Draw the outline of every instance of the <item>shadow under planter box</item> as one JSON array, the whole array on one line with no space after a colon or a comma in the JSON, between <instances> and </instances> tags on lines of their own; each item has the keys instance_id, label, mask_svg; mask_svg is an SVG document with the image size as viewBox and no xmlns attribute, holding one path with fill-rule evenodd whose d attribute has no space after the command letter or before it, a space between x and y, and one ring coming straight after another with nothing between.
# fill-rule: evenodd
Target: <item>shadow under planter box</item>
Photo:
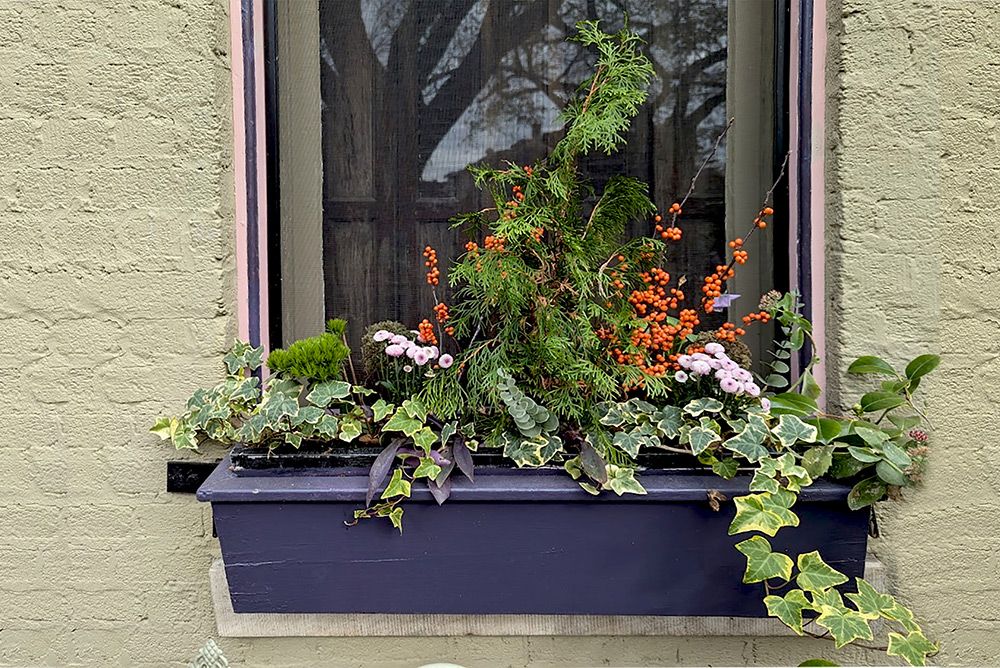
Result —
<instances>
[{"instance_id":1,"label":"shadow under planter box","mask_svg":"<svg viewBox=\"0 0 1000 668\"><path fill-rule=\"evenodd\" d=\"M235 613L533 614L550 615L634 615L764 617L763 586L741 584L746 559L733 546L749 535L727 536L736 508L729 501L716 513L709 505L708 492L715 489L730 498L747 493L749 475L729 480L693 471L645 471L640 477L648 495L587 494L561 470L521 470L478 466L474 483L456 477L450 499L439 508L425 487L414 485L414 497L406 504L402 535L386 520L365 520L353 527L344 526L364 504L368 471L361 465L340 468L252 464L234 467L231 453L197 491L198 500L211 503ZM801 519L801 527L783 529L771 542L775 549L793 555L820 549L825 561L851 578L864 575L869 511L849 511L845 500L850 487L819 481L803 491L793 510Z\"/></svg>"}]
</instances>

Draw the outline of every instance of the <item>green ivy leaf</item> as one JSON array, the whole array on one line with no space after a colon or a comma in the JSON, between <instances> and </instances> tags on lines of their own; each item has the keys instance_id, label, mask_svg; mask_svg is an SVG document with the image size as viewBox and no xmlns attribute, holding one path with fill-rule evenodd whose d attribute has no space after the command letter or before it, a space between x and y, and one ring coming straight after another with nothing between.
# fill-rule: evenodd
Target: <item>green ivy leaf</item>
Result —
<instances>
[{"instance_id":1,"label":"green ivy leaf","mask_svg":"<svg viewBox=\"0 0 1000 668\"><path fill-rule=\"evenodd\" d=\"M848 368L848 372L856 374L872 373L896 376L896 373L891 365L876 356L863 356L852 362Z\"/></svg>"},{"instance_id":2,"label":"green ivy leaf","mask_svg":"<svg viewBox=\"0 0 1000 668\"><path fill-rule=\"evenodd\" d=\"M811 608L811 604L800 589L791 589L784 597L771 595L764 598L764 602L770 616L776 617L800 636L804 635L803 628L802 610Z\"/></svg>"},{"instance_id":3,"label":"green ivy leaf","mask_svg":"<svg viewBox=\"0 0 1000 668\"><path fill-rule=\"evenodd\" d=\"M706 417L701 417L699 426L692 428L689 434L689 442L695 455L699 455L706 450L713 444L721 441L720 428L717 422Z\"/></svg>"},{"instance_id":4,"label":"green ivy leaf","mask_svg":"<svg viewBox=\"0 0 1000 668\"><path fill-rule=\"evenodd\" d=\"M938 355L932 354L924 354L911 361L906 367L904 372L906 377L912 381L918 379L934 370L940 363L941 359Z\"/></svg>"},{"instance_id":5,"label":"green ivy leaf","mask_svg":"<svg viewBox=\"0 0 1000 668\"><path fill-rule=\"evenodd\" d=\"M767 425L759 415L751 414L746 425L742 431L722 444L726 448L742 455L748 460L752 462L760 461L768 456L768 452L762 445L769 432Z\"/></svg>"},{"instance_id":6,"label":"green ivy leaf","mask_svg":"<svg viewBox=\"0 0 1000 668\"><path fill-rule=\"evenodd\" d=\"M339 423L337 418L332 415L325 415L315 424L315 432L327 440L333 440L336 438L339 431Z\"/></svg>"},{"instance_id":7,"label":"green ivy leaf","mask_svg":"<svg viewBox=\"0 0 1000 668\"><path fill-rule=\"evenodd\" d=\"M158 417L149 431L157 435L162 440L170 439L176 428L177 418L173 417Z\"/></svg>"},{"instance_id":8,"label":"green ivy leaf","mask_svg":"<svg viewBox=\"0 0 1000 668\"><path fill-rule=\"evenodd\" d=\"M860 404L863 412L875 412L887 410L900 406L906 403L905 397L898 394L880 391L866 393L861 399Z\"/></svg>"},{"instance_id":9,"label":"green ivy leaf","mask_svg":"<svg viewBox=\"0 0 1000 668\"><path fill-rule=\"evenodd\" d=\"M840 610L833 607L823 605L821 609L821 614L816 620L817 624L828 629L835 641L835 645L838 649L856 639L872 640L873 636L867 620L857 612Z\"/></svg>"},{"instance_id":10,"label":"green ivy leaf","mask_svg":"<svg viewBox=\"0 0 1000 668\"><path fill-rule=\"evenodd\" d=\"M852 510L857 510L873 504L882 498L887 491L886 484L875 477L871 477L857 483L852 489L847 498L848 507Z\"/></svg>"},{"instance_id":11,"label":"green ivy leaf","mask_svg":"<svg viewBox=\"0 0 1000 668\"><path fill-rule=\"evenodd\" d=\"M900 623L906 630L911 632L915 631L920 632L920 627L916 622L912 611L895 601L892 608L882 612L882 616Z\"/></svg>"},{"instance_id":12,"label":"green ivy leaf","mask_svg":"<svg viewBox=\"0 0 1000 668\"><path fill-rule=\"evenodd\" d=\"M712 463L712 469L714 473L725 479L732 479L736 474L738 470L738 462L733 458L725 458L725 459L718 461Z\"/></svg>"},{"instance_id":13,"label":"green ivy leaf","mask_svg":"<svg viewBox=\"0 0 1000 668\"><path fill-rule=\"evenodd\" d=\"M811 425L805 423L795 415L780 415L778 424L770 431L785 447L789 447L797 443L810 443L815 442L818 432L817 428Z\"/></svg>"},{"instance_id":14,"label":"green ivy leaf","mask_svg":"<svg viewBox=\"0 0 1000 668\"><path fill-rule=\"evenodd\" d=\"M424 426L422 421L408 416L404 408L400 407L382 428L383 431L400 431L408 436L412 436Z\"/></svg>"},{"instance_id":15,"label":"green ivy leaf","mask_svg":"<svg viewBox=\"0 0 1000 668\"><path fill-rule=\"evenodd\" d=\"M441 472L441 467L435 463L431 457L420 457L418 465L413 474L413 478L425 478L436 479Z\"/></svg>"},{"instance_id":16,"label":"green ivy leaf","mask_svg":"<svg viewBox=\"0 0 1000 668\"><path fill-rule=\"evenodd\" d=\"M793 566L791 558L781 553L773 552L768 540L760 536L754 536L735 545L737 549L747 557L747 567L743 579L744 583L750 584L776 578L780 578L786 581L790 580Z\"/></svg>"},{"instance_id":17,"label":"green ivy leaf","mask_svg":"<svg viewBox=\"0 0 1000 668\"><path fill-rule=\"evenodd\" d=\"M883 612L892 610L895 602L892 596L879 593L866 581L861 578L856 578L858 593L849 593L845 596L853 602L859 613L867 619L876 619L882 616Z\"/></svg>"},{"instance_id":18,"label":"green ivy leaf","mask_svg":"<svg viewBox=\"0 0 1000 668\"><path fill-rule=\"evenodd\" d=\"M647 492L635 477L635 471L630 468L613 465L608 465L608 480L604 486L610 489L620 496L626 493L631 493L641 495L647 494Z\"/></svg>"},{"instance_id":19,"label":"green ivy leaf","mask_svg":"<svg viewBox=\"0 0 1000 668\"><path fill-rule=\"evenodd\" d=\"M380 398L372 405L373 417L376 422L380 421L392 413L395 409L394 405L386 402L385 400Z\"/></svg>"},{"instance_id":20,"label":"green ivy leaf","mask_svg":"<svg viewBox=\"0 0 1000 668\"><path fill-rule=\"evenodd\" d=\"M889 642L887 651L887 655L903 657L911 666L925 666L927 655L937 651L939 647L932 643L919 631L912 631L905 637L896 633L888 633Z\"/></svg>"},{"instance_id":21,"label":"green ivy leaf","mask_svg":"<svg viewBox=\"0 0 1000 668\"><path fill-rule=\"evenodd\" d=\"M325 408L335 401L347 398L350 394L351 385L346 382L338 380L329 380L315 385L313 389L306 398L313 405Z\"/></svg>"},{"instance_id":22,"label":"green ivy leaf","mask_svg":"<svg viewBox=\"0 0 1000 668\"><path fill-rule=\"evenodd\" d=\"M671 439L677 438L680 433L680 428L683 423L682 411L676 406L669 405L664 407L653 416L658 432L665 437Z\"/></svg>"},{"instance_id":23,"label":"green ivy leaf","mask_svg":"<svg viewBox=\"0 0 1000 668\"><path fill-rule=\"evenodd\" d=\"M392 478L380 498L387 499L396 496L401 496L409 498L411 493L411 485L410 481L403 478L401 470L397 468L393 472Z\"/></svg>"},{"instance_id":24,"label":"green ivy leaf","mask_svg":"<svg viewBox=\"0 0 1000 668\"><path fill-rule=\"evenodd\" d=\"M427 414L427 410L419 399L414 397L403 402L402 407L408 417L418 420L422 422L426 421Z\"/></svg>"},{"instance_id":25,"label":"green ivy leaf","mask_svg":"<svg viewBox=\"0 0 1000 668\"><path fill-rule=\"evenodd\" d=\"M520 435L515 435L504 432L502 439L504 443L504 455L514 461L518 467L537 467L545 464L558 452L562 451L562 442L558 437L542 435L531 438L527 438Z\"/></svg>"},{"instance_id":26,"label":"green ivy leaf","mask_svg":"<svg viewBox=\"0 0 1000 668\"><path fill-rule=\"evenodd\" d=\"M737 511L728 531L729 535L752 531L758 531L773 537L782 526L799 526L799 517L789 510L795 499L795 494L780 489L778 493L763 492L741 497L734 498Z\"/></svg>"},{"instance_id":27,"label":"green ivy leaf","mask_svg":"<svg viewBox=\"0 0 1000 668\"><path fill-rule=\"evenodd\" d=\"M359 422L350 418L341 420L340 427L339 440L349 443L362 434L362 428Z\"/></svg>"},{"instance_id":28,"label":"green ivy leaf","mask_svg":"<svg viewBox=\"0 0 1000 668\"><path fill-rule=\"evenodd\" d=\"M818 478L826 474L832 466L834 446L825 445L811 447L803 454L802 461L802 466L813 479Z\"/></svg>"},{"instance_id":29,"label":"green ivy leaf","mask_svg":"<svg viewBox=\"0 0 1000 668\"><path fill-rule=\"evenodd\" d=\"M817 551L798 555L797 563L799 571L795 582L804 590L812 592L822 592L831 587L847 582L848 578L825 563Z\"/></svg>"},{"instance_id":30,"label":"green ivy leaf","mask_svg":"<svg viewBox=\"0 0 1000 668\"><path fill-rule=\"evenodd\" d=\"M431 447L437 440L437 435L429 427L424 426L412 435L415 445L420 448L429 456Z\"/></svg>"},{"instance_id":31,"label":"green ivy leaf","mask_svg":"<svg viewBox=\"0 0 1000 668\"><path fill-rule=\"evenodd\" d=\"M683 409L684 412L696 417L705 412L717 413L723 409L723 403L713 398L706 397L702 397L689 402Z\"/></svg>"},{"instance_id":32,"label":"green ivy leaf","mask_svg":"<svg viewBox=\"0 0 1000 668\"><path fill-rule=\"evenodd\" d=\"M613 445L626 453L633 458L638 456L640 445L639 439L631 433L620 431L614 434Z\"/></svg>"},{"instance_id":33,"label":"green ivy leaf","mask_svg":"<svg viewBox=\"0 0 1000 668\"><path fill-rule=\"evenodd\" d=\"M393 526L399 530L400 534L402 534L402 519L404 511L402 507L397 506L389 512L388 516Z\"/></svg>"}]
</instances>

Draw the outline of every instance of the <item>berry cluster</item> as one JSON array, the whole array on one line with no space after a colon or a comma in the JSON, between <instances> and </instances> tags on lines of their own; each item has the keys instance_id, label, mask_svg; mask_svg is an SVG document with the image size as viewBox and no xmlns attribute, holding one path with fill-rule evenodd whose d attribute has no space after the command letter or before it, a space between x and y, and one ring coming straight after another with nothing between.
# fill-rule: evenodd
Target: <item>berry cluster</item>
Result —
<instances>
[{"instance_id":1,"label":"berry cluster","mask_svg":"<svg viewBox=\"0 0 1000 668\"><path fill-rule=\"evenodd\" d=\"M418 326L419 337L422 341L431 345L437 345L438 341L434 331L434 326L430 321L425 318Z\"/></svg>"},{"instance_id":2,"label":"berry cluster","mask_svg":"<svg viewBox=\"0 0 1000 668\"><path fill-rule=\"evenodd\" d=\"M492 250L500 252L504 250L505 239L501 236L487 236L484 241L485 247L488 250Z\"/></svg>"},{"instance_id":3,"label":"berry cluster","mask_svg":"<svg viewBox=\"0 0 1000 668\"><path fill-rule=\"evenodd\" d=\"M445 303L441 302L433 307L437 321L443 324L447 322L450 318L449 309Z\"/></svg>"},{"instance_id":4,"label":"berry cluster","mask_svg":"<svg viewBox=\"0 0 1000 668\"><path fill-rule=\"evenodd\" d=\"M423 255L427 259L424 264L429 269L426 276L427 283L430 285L435 286L439 284L440 271L437 267L438 261L436 251L430 246L426 246Z\"/></svg>"}]
</instances>

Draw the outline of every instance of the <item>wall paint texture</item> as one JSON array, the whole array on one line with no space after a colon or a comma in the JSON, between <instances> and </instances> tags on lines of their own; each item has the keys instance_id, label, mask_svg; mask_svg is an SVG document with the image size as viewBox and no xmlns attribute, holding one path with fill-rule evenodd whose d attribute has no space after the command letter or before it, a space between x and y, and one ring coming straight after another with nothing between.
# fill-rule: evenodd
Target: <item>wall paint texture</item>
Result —
<instances>
[{"instance_id":1,"label":"wall paint texture","mask_svg":"<svg viewBox=\"0 0 1000 668\"><path fill-rule=\"evenodd\" d=\"M182 666L215 630L207 577L218 548L211 536L210 511L191 496L164 493L164 461L178 456L145 432L155 415L176 410L194 387L212 383L220 373L219 356L235 334L229 39L226 0L0 0L0 319L4 464L0 480L0 666ZM851 356L873 351L895 361L940 348L945 364L925 388L936 427L935 453L924 489L879 513L884 538L874 544L902 595L944 644L941 665L991 664L1000 652L1000 447L991 439L1000 402L990 383L1000 374L998 224L1000 217L1000 97L1000 3L991 1L831 0L829 6L827 181L829 372L833 400L849 404L859 386L836 380ZM792 639L715 638L463 638L218 640L235 666L417 666L435 659L476 666L675 665L789 665L813 656L835 656L827 642ZM882 656L854 649L837 655L842 664L885 664Z\"/></svg>"}]
</instances>

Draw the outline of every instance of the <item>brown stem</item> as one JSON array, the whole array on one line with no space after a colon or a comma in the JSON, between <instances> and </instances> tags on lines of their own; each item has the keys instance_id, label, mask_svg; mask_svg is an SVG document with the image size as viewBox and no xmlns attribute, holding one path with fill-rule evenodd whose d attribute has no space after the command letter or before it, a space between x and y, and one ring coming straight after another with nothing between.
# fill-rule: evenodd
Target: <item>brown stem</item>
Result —
<instances>
[{"instance_id":1,"label":"brown stem","mask_svg":"<svg viewBox=\"0 0 1000 668\"><path fill-rule=\"evenodd\" d=\"M698 180L703 171L712 160L716 154L723 140L735 121L735 117L731 117L728 121L725 127L716 139L712 149L692 178L687 192L679 203L679 208L682 209L694 191ZM674 226L679 214L675 211L671 220L671 226Z\"/></svg>"}]
</instances>

